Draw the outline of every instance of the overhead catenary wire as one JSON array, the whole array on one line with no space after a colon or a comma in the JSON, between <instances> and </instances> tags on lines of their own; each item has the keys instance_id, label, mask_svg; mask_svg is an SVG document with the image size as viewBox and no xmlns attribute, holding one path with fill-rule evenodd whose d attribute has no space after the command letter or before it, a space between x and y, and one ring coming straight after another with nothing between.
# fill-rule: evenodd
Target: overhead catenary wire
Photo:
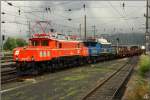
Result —
<instances>
[{"instance_id":1,"label":"overhead catenary wire","mask_svg":"<svg viewBox=\"0 0 150 100\"><path fill-rule=\"evenodd\" d=\"M109 0L108 2L110 5L120 16L125 18L125 16L120 13L112 4ZM130 27L128 23L127 24L127 25L130 30Z\"/></svg>"},{"instance_id":2,"label":"overhead catenary wire","mask_svg":"<svg viewBox=\"0 0 150 100\"><path fill-rule=\"evenodd\" d=\"M125 9L125 2L123 2L122 7L125 18L127 18L127 15ZM133 28L134 25L135 27L134 23L133 26L130 24L129 25L128 19L126 21L130 28L128 28L132 30Z\"/></svg>"},{"instance_id":3,"label":"overhead catenary wire","mask_svg":"<svg viewBox=\"0 0 150 100\"><path fill-rule=\"evenodd\" d=\"M32 7L36 9L33 9L34 11L30 13L26 13L25 15L29 16L27 17L32 17L26 14L29 14L33 16L38 19L45 19L43 20L48 19L49 16L48 16L44 18L40 16L37 14L39 12L35 12L39 10L35 8L37 7ZM87 17L87 19L93 20L91 19L96 20L100 18L103 19L117 19L117 16L116 18L110 17L111 18L107 17L101 17L93 18L95 17L91 18L93 17L89 18L91 17ZM59 17L63 19L62 20L66 19L65 20L69 17L67 16L68 17L65 16L60 16L58 15L62 15L63 14L59 14L56 12L52 15L55 16L59 16ZM83 18L70 18L73 20L70 22L74 22L79 20L79 21ZM133 16L133 18L125 17L126 20L131 20L129 19L133 20L131 19L135 20ZM23 8L22 6L18 6L14 5L17 6L15 7L19 9L20 7L20 9L25 10L21 8ZM90 7L86 6L87 10L89 7L90 9L95 7ZM120 6L117 5L113 5L115 8ZM125 18L123 18L125 16L124 14L123 17L121 18L122 17L119 18L120 20ZM57 8L58 7L54 5L53 8ZM74 12L76 9L75 7L72 11ZM131 7L132 7L132 5L128 5ZM57 4L59 5L60 4L61 6L61 3ZM141 7L143 6L139 6L139 8ZM52 6L48 6L51 7L52 9ZM43 13L45 12L40 12ZM18 16L19 18L19 13ZM70 4L72 4L71 2ZM48 14L50 14L49 12ZM32 20L34 20L33 18ZM129 24L128 26L130 26ZM65 5L65 2L64 3Z\"/></svg>"},{"instance_id":4,"label":"overhead catenary wire","mask_svg":"<svg viewBox=\"0 0 150 100\"><path fill-rule=\"evenodd\" d=\"M39 18L40 16L36 15L32 13L32 15ZM67 27L72 27L72 26L67 26ZM15 7L17 6L11 5ZM24 10L23 9L21 9L24 12ZM18 7L17 7L18 8ZM20 8L19 9L20 9ZM43 19L43 18L42 18ZM44 19L45 19L45 18ZM46 19L47 20L47 19ZM63 25L62 26L63 26Z\"/></svg>"}]
</instances>

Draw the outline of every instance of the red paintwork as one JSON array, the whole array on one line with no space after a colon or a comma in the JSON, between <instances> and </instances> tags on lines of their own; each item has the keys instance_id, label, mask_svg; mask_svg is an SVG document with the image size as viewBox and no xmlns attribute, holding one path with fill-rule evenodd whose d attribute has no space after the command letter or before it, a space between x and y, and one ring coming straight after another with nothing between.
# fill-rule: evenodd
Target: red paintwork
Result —
<instances>
[{"instance_id":1,"label":"red paintwork","mask_svg":"<svg viewBox=\"0 0 150 100\"><path fill-rule=\"evenodd\" d=\"M37 40L38 41L40 41L47 40L48 42L48 46L40 46L42 45L36 46L32 46L31 43L27 46L25 47L19 47L14 49L13 58L14 56L14 61L22 62L24 61L28 62L33 61L44 61L53 60L51 59L56 58L68 56L76 56L74 55L83 56L88 56L88 51L87 47L84 46L82 42L82 41L65 40L59 40L48 37L50 36L46 34L36 34L32 37L34 38L28 39L31 41L29 42ZM59 47L60 45L61 43L61 48Z\"/></svg>"}]
</instances>

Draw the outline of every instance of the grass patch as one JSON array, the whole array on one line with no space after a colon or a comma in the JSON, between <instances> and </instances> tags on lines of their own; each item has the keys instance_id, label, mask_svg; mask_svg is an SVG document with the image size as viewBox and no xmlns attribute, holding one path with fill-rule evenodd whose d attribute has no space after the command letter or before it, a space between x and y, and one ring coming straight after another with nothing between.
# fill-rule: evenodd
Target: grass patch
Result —
<instances>
[{"instance_id":1,"label":"grass patch","mask_svg":"<svg viewBox=\"0 0 150 100\"><path fill-rule=\"evenodd\" d=\"M87 75L85 75L81 74L83 75L70 76L65 77L63 80L68 81L72 81L81 80L87 77Z\"/></svg>"},{"instance_id":2,"label":"grass patch","mask_svg":"<svg viewBox=\"0 0 150 100\"><path fill-rule=\"evenodd\" d=\"M142 55L139 60L139 64L137 65L139 65L137 70L138 74L137 72L135 76L134 74L134 78L132 78L132 84L131 86L133 87L129 88L129 92L128 90L126 97L127 95L127 99L125 100L150 100L150 82L144 78L146 72L150 71L150 56L146 55Z\"/></svg>"},{"instance_id":3,"label":"grass patch","mask_svg":"<svg viewBox=\"0 0 150 100\"><path fill-rule=\"evenodd\" d=\"M140 58L139 65L139 72L140 76L142 76L143 77L147 71L148 72L150 69L150 56L146 55L142 55Z\"/></svg>"},{"instance_id":4,"label":"grass patch","mask_svg":"<svg viewBox=\"0 0 150 100\"><path fill-rule=\"evenodd\" d=\"M74 95L77 94L78 90L76 88L72 87L71 87L67 90L67 94L65 96L58 98L61 100L65 100L66 98Z\"/></svg>"},{"instance_id":5,"label":"grass patch","mask_svg":"<svg viewBox=\"0 0 150 100\"><path fill-rule=\"evenodd\" d=\"M147 83L149 82L142 80L144 79L138 79L138 80L134 86L132 90L128 91L127 96L128 97L127 100L150 100L150 83Z\"/></svg>"},{"instance_id":6,"label":"grass patch","mask_svg":"<svg viewBox=\"0 0 150 100\"><path fill-rule=\"evenodd\" d=\"M70 91L67 95L67 97L75 95L77 92L77 90L74 90Z\"/></svg>"},{"instance_id":7,"label":"grass patch","mask_svg":"<svg viewBox=\"0 0 150 100\"><path fill-rule=\"evenodd\" d=\"M114 70L111 68L101 68L95 67L94 69L94 67L89 71L92 72L110 72Z\"/></svg>"}]
</instances>

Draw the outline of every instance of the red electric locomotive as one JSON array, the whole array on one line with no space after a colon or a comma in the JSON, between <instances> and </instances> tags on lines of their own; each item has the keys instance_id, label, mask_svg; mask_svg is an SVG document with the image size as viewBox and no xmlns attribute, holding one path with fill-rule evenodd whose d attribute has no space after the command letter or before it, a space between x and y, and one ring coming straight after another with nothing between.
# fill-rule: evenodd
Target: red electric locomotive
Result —
<instances>
[{"instance_id":1,"label":"red electric locomotive","mask_svg":"<svg viewBox=\"0 0 150 100\"><path fill-rule=\"evenodd\" d=\"M32 71L33 73L33 70L37 72L41 71L44 69L52 69L57 67L61 65L63 66L70 62L72 63L76 63L83 58L87 56L88 56L88 51L87 47L84 46L83 42L78 40L74 40L70 39L70 37L59 33L49 32L50 33L34 34L33 34L32 38L29 39L29 45L25 47L19 47L14 49L13 58L14 56L14 61L17 62L18 65L17 70L18 68L18 72L23 72L27 71L28 72Z\"/></svg>"}]
</instances>

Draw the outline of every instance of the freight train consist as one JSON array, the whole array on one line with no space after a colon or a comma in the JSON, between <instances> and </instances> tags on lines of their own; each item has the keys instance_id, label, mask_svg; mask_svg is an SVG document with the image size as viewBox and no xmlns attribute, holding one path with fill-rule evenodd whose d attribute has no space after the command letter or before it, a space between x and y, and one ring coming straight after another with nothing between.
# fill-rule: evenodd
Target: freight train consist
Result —
<instances>
[{"instance_id":1,"label":"freight train consist","mask_svg":"<svg viewBox=\"0 0 150 100\"><path fill-rule=\"evenodd\" d=\"M142 53L142 51L137 47L133 47L129 49L127 47L119 46L112 46L111 43L104 39L90 40L82 41L80 40L70 39L70 37L59 33L51 33L47 34L34 34L29 40L29 45L25 47L19 47L14 49L13 58L14 56L14 61L16 62L18 71L19 72L29 73L34 72L38 73L43 71L45 70L49 70L51 71L60 67L68 66L70 64L76 65L84 63L91 63L103 60L110 59L118 57L125 57L129 56L138 55Z\"/></svg>"},{"instance_id":2,"label":"freight train consist","mask_svg":"<svg viewBox=\"0 0 150 100\"><path fill-rule=\"evenodd\" d=\"M83 64L94 63L100 61L114 58L131 56L138 55L142 53L142 50L138 47L126 48L128 47L122 46L112 46L112 44L105 39L102 38L92 39L81 40L76 37L70 36L66 36L66 35L54 32L47 32L47 34L44 30L41 34L36 34L36 33L31 36L33 37L29 39L29 45L24 47L19 47L14 49L13 54L14 61L16 62L17 66L18 73L22 72L26 74L31 73L40 73L46 71L53 71L56 69L58 69L71 66L77 66Z\"/></svg>"}]
</instances>

